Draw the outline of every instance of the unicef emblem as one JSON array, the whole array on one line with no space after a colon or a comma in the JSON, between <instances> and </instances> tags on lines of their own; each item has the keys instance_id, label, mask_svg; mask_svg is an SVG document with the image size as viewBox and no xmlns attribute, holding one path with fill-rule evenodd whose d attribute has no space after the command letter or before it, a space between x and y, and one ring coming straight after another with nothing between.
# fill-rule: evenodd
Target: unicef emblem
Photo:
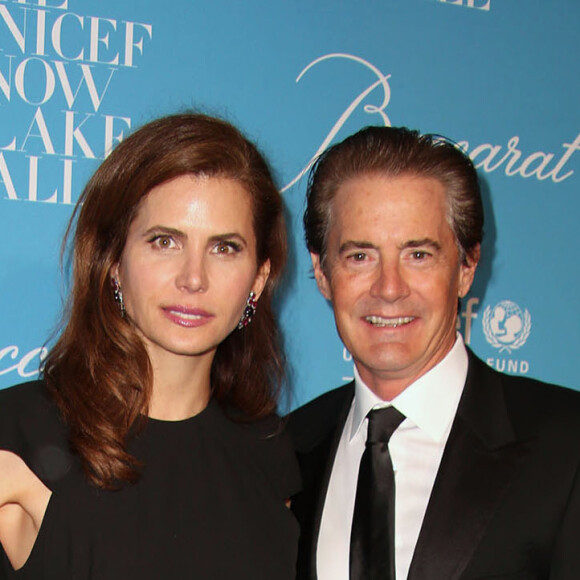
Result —
<instances>
[{"instance_id":1,"label":"unicef emblem","mask_svg":"<svg viewBox=\"0 0 580 580\"><path fill-rule=\"evenodd\" d=\"M493 307L487 306L484 311L482 322L483 328L487 341L501 352L506 351L509 353L513 350L517 349L524 345L530 333L531 327L531 316L527 309L522 310L515 302L505 300L500 302Z\"/></svg>"}]
</instances>

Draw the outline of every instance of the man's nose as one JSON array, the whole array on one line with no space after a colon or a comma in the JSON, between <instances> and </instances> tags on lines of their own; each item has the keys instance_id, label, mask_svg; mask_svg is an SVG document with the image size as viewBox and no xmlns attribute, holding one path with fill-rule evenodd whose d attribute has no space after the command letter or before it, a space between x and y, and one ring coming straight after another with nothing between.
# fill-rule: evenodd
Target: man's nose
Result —
<instances>
[{"instance_id":1,"label":"man's nose","mask_svg":"<svg viewBox=\"0 0 580 580\"><path fill-rule=\"evenodd\" d=\"M393 302L408 296L410 290L408 282L406 278L404 269L399 260L393 259L381 259L378 264L375 278L372 284L370 292L372 296L391 302Z\"/></svg>"}]
</instances>

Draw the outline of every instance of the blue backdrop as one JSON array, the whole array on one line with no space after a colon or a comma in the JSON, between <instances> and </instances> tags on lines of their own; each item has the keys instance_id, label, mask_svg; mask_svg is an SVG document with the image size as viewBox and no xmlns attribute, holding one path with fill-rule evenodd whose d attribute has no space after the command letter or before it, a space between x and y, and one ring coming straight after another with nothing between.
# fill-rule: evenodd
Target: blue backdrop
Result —
<instances>
[{"instance_id":1,"label":"blue backdrop","mask_svg":"<svg viewBox=\"0 0 580 580\"><path fill-rule=\"evenodd\" d=\"M301 218L304 206L305 172L313 157L325 146L368 124L394 124L444 134L463 144L479 167L485 194L487 221L484 255L473 290L461 308L460 329L476 354L498 369L580 388L575 366L580 336L580 316L576 308L580 278L576 255L579 210L580 78L577 36L580 6L576 0L367 0L355 3L338 0L247 1L205 0L98 0L0 0L0 232L0 389L35 376L46 339L58 320L67 285L58 268L60 239L82 187L108 150L133 128L157 116L193 107L229 119L256 141L271 162L289 208L292 252L286 291L280 299L279 310L287 344L297 405L351 377L352 365L335 332L331 310L317 292L302 239Z\"/></svg>"}]
</instances>

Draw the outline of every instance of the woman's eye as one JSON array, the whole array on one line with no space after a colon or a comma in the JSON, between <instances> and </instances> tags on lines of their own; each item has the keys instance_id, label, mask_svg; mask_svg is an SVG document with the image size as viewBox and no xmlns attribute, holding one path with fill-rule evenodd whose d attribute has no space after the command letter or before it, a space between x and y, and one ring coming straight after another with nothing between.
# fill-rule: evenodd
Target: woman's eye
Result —
<instances>
[{"instance_id":1,"label":"woman's eye","mask_svg":"<svg viewBox=\"0 0 580 580\"><path fill-rule=\"evenodd\" d=\"M171 236L165 235L158 235L149 240L152 245L161 249L170 249L174 247L175 243Z\"/></svg>"},{"instance_id":2,"label":"woman's eye","mask_svg":"<svg viewBox=\"0 0 580 580\"><path fill-rule=\"evenodd\" d=\"M214 246L214 253L221 255L228 255L238 253L240 250L240 245L234 242L220 242Z\"/></svg>"}]
</instances>

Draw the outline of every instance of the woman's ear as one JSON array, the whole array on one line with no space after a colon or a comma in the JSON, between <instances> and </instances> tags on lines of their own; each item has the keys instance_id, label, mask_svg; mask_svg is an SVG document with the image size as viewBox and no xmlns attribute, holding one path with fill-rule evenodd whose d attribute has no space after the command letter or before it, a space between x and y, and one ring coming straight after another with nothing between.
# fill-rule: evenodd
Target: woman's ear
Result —
<instances>
[{"instance_id":1,"label":"woman's ear","mask_svg":"<svg viewBox=\"0 0 580 580\"><path fill-rule=\"evenodd\" d=\"M119 262L116 262L112 267L109 274L111 279L111 280L116 279L118 282L119 274Z\"/></svg>"},{"instance_id":2,"label":"woman's ear","mask_svg":"<svg viewBox=\"0 0 580 580\"><path fill-rule=\"evenodd\" d=\"M256 300L258 300L261 295L263 291L270 274L271 264L269 259L266 259L259 267L252 287L252 291L256 294Z\"/></svg>"}]
</instances>

